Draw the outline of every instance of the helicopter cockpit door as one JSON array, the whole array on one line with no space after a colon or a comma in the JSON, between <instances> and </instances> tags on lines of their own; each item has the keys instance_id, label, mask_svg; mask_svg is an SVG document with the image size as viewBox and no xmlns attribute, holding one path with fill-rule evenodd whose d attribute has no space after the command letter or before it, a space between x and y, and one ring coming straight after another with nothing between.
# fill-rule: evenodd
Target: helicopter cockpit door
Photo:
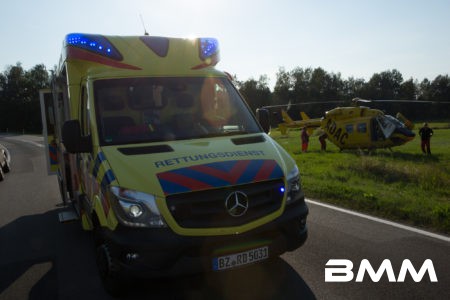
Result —
<instances>
[{"instance_id":1,"label":"helicopter cockpit door","mask_svg":"<svg viewBox=\"0 0 450 300\"><path fill-rule=\"evenodd\" d=\"M389 138L395 130L396 126L392 121L387 118L383 116L379 116L375 118L377 119L376 120L379 126L379 127L383 134L385 138Z\"/></svg>"}]
</instances>

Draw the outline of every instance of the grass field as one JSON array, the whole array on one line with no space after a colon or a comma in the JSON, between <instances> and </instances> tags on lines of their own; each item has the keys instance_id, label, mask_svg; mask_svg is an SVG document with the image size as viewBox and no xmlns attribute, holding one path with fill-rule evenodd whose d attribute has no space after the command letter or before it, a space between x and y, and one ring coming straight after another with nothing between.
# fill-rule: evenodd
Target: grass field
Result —
<instances>
[{"instance_id":1,"label":"grass field","mask_svg":"<svg viewBox=\"0 0 450 300\"><path fill-rule=\"evenodd\" d=\"M319 200L386 218L448 234L450 233L450 123L430 123L435 132L431 142L432 156L423 155L420 148L420 139L417 135L413 141L402 146L392 148L393 152L384 149L368 154L363 154L357 151L340 152L338 148L331 143L327 141L327 152L321 152L318 137L311 137L308 152L301 154L300 131L290 131L288 137L282 137L278 131L274 130L271 136L291 154L298 164L302 177L302 183L307 198ZM414 132L418 132L418 124Z\"/></svg>"}]
</instances>

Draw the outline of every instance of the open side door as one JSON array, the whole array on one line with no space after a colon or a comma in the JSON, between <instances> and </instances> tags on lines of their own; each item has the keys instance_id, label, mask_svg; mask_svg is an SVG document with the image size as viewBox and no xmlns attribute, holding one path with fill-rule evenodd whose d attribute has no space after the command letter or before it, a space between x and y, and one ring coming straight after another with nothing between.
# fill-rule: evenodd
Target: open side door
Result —
<instances>
[{"instance_id":1,"label":"open side door","mask_svg":"<svg viewBox=\"0 0 450 300\"><path fill-rule=\"evenodd\" d=\"M65 206L70 198L68 194L70 190L70 184L67 180L66 165L64 154L64 149L62 149L61 138L61 126L58 126L61 122L62 107L58 99L62 97L62 93L55 94L52 90L48 89L39 90L40 99L41 113L43 128L43 132L45 147L45 151L47 163L47 170L49 175L57 175L61 195L63 203Z\"/></svg>"},{"instance_id":2,"label":"open side door","mask_svg":"<svg viewBox=\"0 0 450 300\"><path fill-rule=\"evenodd\" d=\"M44 139L45 143L45 149L47 164L47 170L49 175L53 175L57 173L59 164L58 159L58 153L56 137L56 122L55 108L54 104L52 91L49 89L39 90L40 99L41 113Z\"/></svg>"}]
</instances>

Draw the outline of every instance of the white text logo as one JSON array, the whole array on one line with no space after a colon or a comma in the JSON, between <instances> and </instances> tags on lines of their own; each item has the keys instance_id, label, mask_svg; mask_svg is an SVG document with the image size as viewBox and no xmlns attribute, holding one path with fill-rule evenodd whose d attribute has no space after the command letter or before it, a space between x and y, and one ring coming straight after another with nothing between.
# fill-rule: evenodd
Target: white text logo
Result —
<instances>
[{"instance_id":1,"label":"white text logo","mask_svg":"<svg viewBox=\"0 0 450 300\"><path fill-rule=\"evenodd\" d=\"M376 272L375 271L367 259L363 259L359 267L356 277L355 282L363 282L365 273L367 273L373 282L378 282L386 272L389 282L404 282L407 273L409 273L415 282L420 282L427 271L429 276L431 282L438 282L432 261L430 259L426 259L418 272L416 270L409 259L404 259L397 278L396 277L391 263L389 259L384 260ZM326 263L325 274L325 282L349 282L353 280L355 274L352 272L353 266L352 261L345 259L331 259Z\"/></svg>"}]
</instances>

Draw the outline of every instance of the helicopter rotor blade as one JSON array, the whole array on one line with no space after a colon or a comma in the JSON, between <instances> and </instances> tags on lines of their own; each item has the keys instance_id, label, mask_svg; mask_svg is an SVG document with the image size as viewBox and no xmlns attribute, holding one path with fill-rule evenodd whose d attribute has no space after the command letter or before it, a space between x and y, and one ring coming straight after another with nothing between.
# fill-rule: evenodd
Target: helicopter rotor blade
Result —
<instances>
[{"instance_id":1,"label":"helicopter rotor blade","mask_svg":"<svg viewBox=\"0 0 450 300\"><path fill-rule=\"evenodd\" d=\"M355 98L353 98L352 101L355 102L364 102L369 103L373 101L373 100L364 99L357 97Z\"/></svg>"},{"instance_id":2,"label":"helicopter rotor blade","mask_svg":"<svg viewBox=\"0 0 450 300\"><path fill-rule=\"evenodd\" d=\"M446 104L450 103L450 101L439 101L423 100L405 99L401 100L389 99L372 99L370 100L358 98L355 98L351 100L355 102L364 102L368 103L373 102L371 103L383 102L402 103L423 103L440 104L438 103Z\"/></svg>"},{"instance_id":3,"label":"helicopter rotor blade","mask_svg":"<svg viewBox=\"0 0 450 300\"><path fill-rule=\"evenodd\" d=\"M343 100L336 100L332 101L316 101L310 102L292 103L276 105L263 106L262 108L268 109L273 108L285 107L300 106L309 105L328 104L343 104L347 102Z\"/></svg>"},{"instance_id":4,"label":"helicopter rotor blade","mask_svg":"<svg viewBox=\"0 0 450 300\"><path fill-rule=\"evenodd\" d=\"M419 103L442 104L450 104L450 101L439 101L417 100L405 100L383 99L365 99L357 97L350 100L354 104L352 105L356 105L359 103L374 103L381 102L390 103L388 102L395 103ZM277 108L287 108L287 110L294 106L318 105L325 104L340 104L349 105L349 100L332 100L330 101L312 101L308 102L292 103L276 105L263 106L262 108L266 109Z\"/></svg>"}]
</instances>

